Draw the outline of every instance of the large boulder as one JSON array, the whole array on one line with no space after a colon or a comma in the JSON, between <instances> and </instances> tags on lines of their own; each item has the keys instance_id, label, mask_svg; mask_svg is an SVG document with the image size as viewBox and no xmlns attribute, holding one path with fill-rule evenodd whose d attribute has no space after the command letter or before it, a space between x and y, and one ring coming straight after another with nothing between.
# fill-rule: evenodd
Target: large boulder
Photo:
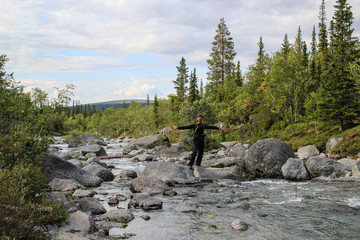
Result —
<instances>
[{"instance_id":1,"label":"large boulder","mask_svg":"<svg viewBox=\"0 0 360 240\"><path fill-rule=\"evenodd\" d=\"M152 134L154 135L145 136L135 140L129 143L124 149L124 153L128 153L134 150L144 149L148 149L153 148L156 146L170 146L170 144L169 140L167 136L163 134Z\"/></svg>"},{"instance_id":2,"label":"large boulder","mask_svg":"<svg viewBox=\"0 0 360 240\"><path fill-rule=\"evenodd\" d=\"M141 176L132 180L130 186L130 190L135 193L140 193L157 194L161 194L165 192L166 191L170 190L170 187L163 181L158 178L154 177L145 177Z\"/></svg>"},{"instance_id":3,"label":"large boulder","mask_svg":"<svg viewBox=\"0 0 360 240\"><path fill-rule=\"evenodd\" d=\"M221 158L217 159L215 158L205 161L203 161L202 166L207 167L222 168L235 166L237 164L238 160L234 157L223 157L225 158Z\"/></svg>"},{"instance_id":4,"label":"large boulder","mask_svg":"<svg viewBox=\"0 0 360 240\"><path fill-rule=\"evenodd\" d=\"M270 138L270 139L259 140L247 150L243 159L239 158L238 166L243 172L244 176L250 179L259 178L282 178L281 168L286 162L290 158L295 158L295 155L291 147L284 142L279 140Z\"/></svg>"},{"instance_id":5,"label":"large boulder","mask_svg":"<svg viewBox=\"0 0 360 240\"><path fill-rule=\"evenodd\" d=\"M92 233L96 231L96 227L94 219L85 213L80 211L76 211L75 213L70 214L70 215L66 222L70 229L70 230L75 231L79 231L83 233Z\"/></svg>"},{"instance_id":6,"label":"large boulder","mask_svg":"<svg viewBox=\"0 0 360 240\"><path fill-rule=\"evenodd\" d=\"M360 177L360 160L357 160L357 162L356 160L354 164L353 162L352 171L352 176L356 177Z\"/></svg>"},{"instance_id":7,"label":"large boulder","mask_svg":"<svg viewBox=\"0 0 360 240\"><path fill-rule=\"evenodd\" d=\"M55 155L45 154L43 162L44 162L43 174L46 176L49 182L55 178L66 179L73 179L82 185L86 187L96 187L100 185L103 181L102 179L84 170L79 167L74 165L67 161L63 160Z\"/></svg>"},{"instance_id":8,"label":"large boulder","mask_svg":"<svg viewBox=\"0 0 360 240\"><path fill-rule=\"evenodd\" d=\"M99 201L98 199L91 197L85 197L80 199L79 204L80 209L84 212L93 214L94 215L98 215L106 213L106 209L104 207Z\"/></svg>"},{"instance_id":9,"label":"large boulder","mask_svg":"<svg viewBox=\"0 0 360 240\"><path fill-rule=\"evenodd\" d=\"M161 209L163 204L164 203L160 200L148 194L145 194L141 193L139 194L135 194L135 195L129 203L128 206L128 208L141 208L146 211L148 210L152 210Z\"/></svg>"},{"instance_id":10,"label":"large boulder","mask_svg":"<svg viewBox=\"0 0 360 240\"><path fill-rule=\"evenodd\" d=\"M224 171L218 171L201 167L196 166L195 168L194 166L194 176L199 179L200 182L204 180L208 180L213 181L221 179L243 180L244 180L237 175L230 172Z\"/></svg>"},{"instance_id":11,"label":"large boulder","mask_svg":"<svg viewBox=\"0 0 360 240\"><path fill-rule=\"evenodd\" d=\"M318 149L317 149L315 145L310 145L303 147L299 148L296 154L297 155L299 159L307 159L312 156L318 156L320 153Z\"/></svg>"},{"instance_id":12,"label":"large boulder","mask_svg":"<svg viewBox=\"0 0 360 240\"><path fill-rule=\"evenodd\" d=\"M94 135L90 134L81 134L73 136L70 140L68 148L73 148L87 145L96 144L103 146L107 146L107 145L104 140Z\"/></svg>"},{"instance_id":13,"label":"large boulder","mask_svg":"<svg viewBox=\"0 0 360 240\"><path fill-rule=\"evenodd\" d=\"M197 182L193 174L193 171L191 170L187 167L186 166L170 162L152 162L147 165L142 174L143 177L155 177L162 180L166 182L181 183L187 184L188 183L193 183Z\"/></svg>"},{"instance_id":14,"label":"large boulder","mask_svg":"<svg viewBox=\"0 0 360 240\"><path fill-rule=\"evenodd\" d=\"M304 160L302 160L295 158L289 158L285 164L283 165L281 169L283 174L284 179L291 180L301 181L304 180L309 180L310 178L309 174L307 170L303 161Z\"/></svg>"},{"instance_id":15,"label":"large boulder","mask_svg":"<svg viewBox=\"0 0 360 240\"><path fill-rule=\"evenodd\" d=\"M247 148L248 150L250 146L247 144L243 144L239 143L237 144L229 151L228 156L230 157L243 158L245 155Z\"/></svg>"},{"instance_id":16,"label":"large boulder","mask_svg":"<svg viewBox=\"0 0 360 240\"><path fill-rule=\"evenodd\" d=\"M181 155L184 150L183 144L181 143L177 144L170 145L172 146L167 148L166 148L160 151L160 158L163 160L168 160L174 158L180 158Z\"/></svg>"},{"instance_id":17,"label":"large boulder","mask_svg":"<svg viewBox=\"0 0 360 240\"><path fill-rule=\"evenodd\" d=\"M310 157L306 162L306 166L310 174L313 178L318 177L331 177L336 178L345 176L349 171L347 169L346 165L337 162L331 159L330 159L323 157L318 156L316 157Z\"/></svg>"},{"instance_id":18,"label":"large boulder","mask_svg":"<svg viewBox=\"0 0 360 240\"><path fill-rule=\"evenodd\" d=\"M101 146L98 144L93 144L89 145L86 145L79 148L79 152L80 151L82 156L86 156L89 153L93 153L97 156L107 156L106 150Z\"/></svg>"},{"instance_id":19,"label":"large boulder","mask_svg":"<svg viewBox=\"0 0 360 240\"><path fill-rule=\"evenodd\" d=\"M84 170L96 176L97 176L105 181L112 181L115 177L113 173L111 171L95 162L93 162L88 165L84 167L83 166L83 171Z\"/></svg>"}]
</instances>

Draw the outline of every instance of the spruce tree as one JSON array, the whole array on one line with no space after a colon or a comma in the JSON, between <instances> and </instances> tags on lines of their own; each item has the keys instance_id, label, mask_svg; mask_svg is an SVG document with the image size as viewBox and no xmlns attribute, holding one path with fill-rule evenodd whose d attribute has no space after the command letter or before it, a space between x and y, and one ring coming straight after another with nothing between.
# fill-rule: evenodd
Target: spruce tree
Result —
<instances>
[{"instance_id":1,"label":"spruce tree","mask_svg":"<svg viewBox=\"0 0 360 240\"><path fill-rule=\"evenodd\" d=\"M173 82L175 85L176 93L179 102L184 102L186 94L187 88L186 84L188 83L188 77L189 79L188 72L188 68L186 65L186 61L184 57L182 57L180 61L180 65L176 67L178 72L177 75L177 79L174 81Z\"/></svg>"},{"instance_id":2,"label":"spruce tree","mask_svg":"<svg viewBox=\"0 0 360 240\"><path fill-rule=\"evenodd\" d=\"M154 119L155 126L158 127L159 125L159 114L158 112L159 104L157 96L157 94L155 94L154 99L153 107Z\"/></svg>"},{"instance_id":3,"label":"spruce tree","mask_svg":"<svg viewBox=\"0 0 360 240\"><path fill-rule=\"evenodd\" d=\"M359 116L360 111L360 107L355 95L356 91L355 90L356 83L350 75L349 68L350 64L354 62L358 56L357 57L355 41L352 36L354 29L352 28L353 20L353 14L349 5L346 0L337 0L335 6L335 12L331 22L330 33L329 58L329 64L327 74L327 79L322 79L319 106L320 118L327 120L334 120L338 122L341 130L356 117Z\"/></svg>"},{"instance_id":4,"label":"spruce tree","mask_svg":"<svg viewBox=\"0 0 360 240\"><path fill-rule=\"evenodd\" d=\"M287 32L284 37L284 39L282 45L281 51L282 53L284 58L287 58L287 56L290 50L290 44L289 42Z\"/></svg>"},{"instance_id":5,"label":"spruce tree","mask_svg":"<svg viewBox=\"0 0 360 240\"><path fill-rule=\"evenodd\" d=\"M189 102L193 103L195 101L199 98L199 94L198 83L197 85L198 79L196 73L196 68L194 68L190 75L189 88L189 94L188 96Z\"/></svg>"},{"instance_id":6,"label":"spruce tree","mask_svg":"<svg viewBox=\"0 0 360 240\"><path fill-rule=\"evenodd\" d=\"M210 91L215 92L217 91L218 86L222 84L227 76L230 75L234 66L233 60L236 54L234 50L234 44L233 39L229 30L225 22L224 18L222 18L216 30L216 34L212 43L212 51L210 54L210 59L207 60L209 70L207 74L208 74L209 85Z\"/></svg>"}]
</instances>

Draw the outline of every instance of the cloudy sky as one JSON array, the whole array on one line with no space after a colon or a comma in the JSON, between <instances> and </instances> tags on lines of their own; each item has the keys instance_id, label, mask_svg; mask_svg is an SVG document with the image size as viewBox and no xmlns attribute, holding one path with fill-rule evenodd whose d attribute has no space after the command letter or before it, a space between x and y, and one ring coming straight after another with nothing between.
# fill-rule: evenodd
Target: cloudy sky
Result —
<instances>
[{"instance_id":1,"label":"cloudy sky","mask_svg":"<svg viewBox=\"0 0 360 240\"><path fill-rule=\"evenodd\" d=\"M64 88L66 84L75 84L75 98L84 103L125 99L145 99L148 93L152 99L156 93L162 98L173 92L173 81L176 77L176 67L183 55L190 69L196 67L198 76L206 82L207 61L211 48L211 44L220 18L224 17L235 43L236 59L241 61L243 72L255 61L258 49L257 44L259 37L263 36L266 52L271 53L279 49L285 33L289 35L290 41L294 40L299 25L302 29L303 37L310 44L312 27L318 23L318 14L321 0L181 0L33 0L1 0L0 29L0 54L6 54L10 59L6 66L8 72L14 72L15 78L25 86L28 91L35 87L39 87L49 93L50 98L55 96L54 87ZM349 0L355 18L354 22L355 36L360 37L360 0ZM330 21L334 11L335 0L326 0L327 17Z\"/></svg>"}]
</instances>

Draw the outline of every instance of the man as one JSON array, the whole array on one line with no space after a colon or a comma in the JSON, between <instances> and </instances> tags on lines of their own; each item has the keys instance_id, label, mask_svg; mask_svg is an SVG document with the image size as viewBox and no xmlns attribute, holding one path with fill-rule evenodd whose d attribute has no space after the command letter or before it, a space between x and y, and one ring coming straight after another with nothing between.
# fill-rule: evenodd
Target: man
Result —
<instances>
[{"instance_id":1,"label":"man","mask_svg":"<svg viewBox=\"0 0 360 240\"><path fill-rule=\"evenodd\" d=\"M205 138L204 131L206 129L212 129L225 131L226 129L225 128L221 128L214 126L208 126L202 123L203 119L203 118L202 114L197 114L196 121L196 123L188 126L176 127L178 126L172 126L172 130L179 129L179 130L186 129L194 129L194 137L193 141L191 158L189 163L188 166L189 166L191 170L197 155L196 165L200 167L204 150L204 136Z\"/></svg>"}]
</instances>

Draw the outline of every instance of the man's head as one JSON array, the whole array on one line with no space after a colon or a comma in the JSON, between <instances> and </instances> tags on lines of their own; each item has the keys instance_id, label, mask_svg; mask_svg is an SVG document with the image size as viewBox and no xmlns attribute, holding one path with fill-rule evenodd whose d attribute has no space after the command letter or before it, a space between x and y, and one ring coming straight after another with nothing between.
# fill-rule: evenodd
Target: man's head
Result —
<instances>
[{"instance_id":1,"label":"man's head","mask_svg":"<svg viewBox=\"0 0 360 240\"><path fill-rule=\"evenodd\" d=\"M197 114L196 121L198 123L202 123L203 115L201 114Z\"/></svg>"}]
</instances>

